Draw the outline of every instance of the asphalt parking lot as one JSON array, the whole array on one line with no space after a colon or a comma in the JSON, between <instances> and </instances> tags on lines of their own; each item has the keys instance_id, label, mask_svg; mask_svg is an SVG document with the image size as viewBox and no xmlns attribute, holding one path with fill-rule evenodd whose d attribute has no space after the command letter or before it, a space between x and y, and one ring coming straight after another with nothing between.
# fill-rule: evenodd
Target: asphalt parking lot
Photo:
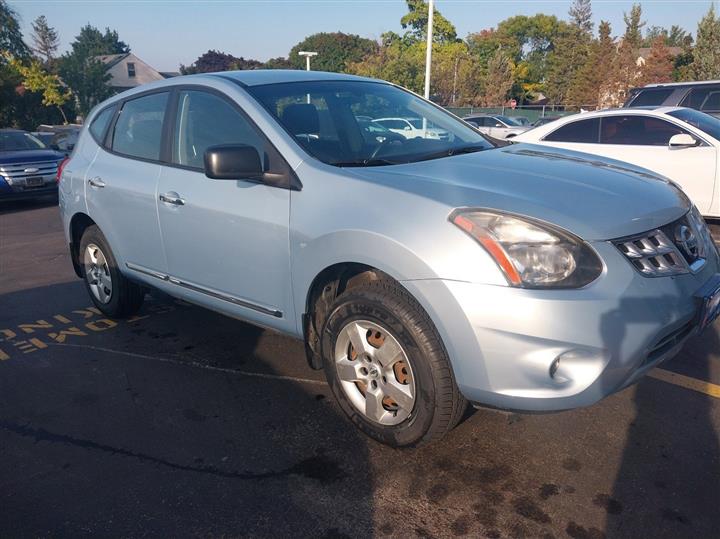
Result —
<instances>
[{"instance_id":1,"label":"asphalt parking lot","mask_svg":"<svg viewBox=\"0 0 720 539\"><path fill-rule=\"evenodd\" d=\"M682 354L634 386L592 407L558 414L527 415L475 410L442 442L415 450L392 450L363 437L340 415L320 374L306 367L302 343L165 297L151 296L138 316L127 320L108 320L93 309L81 282L73 274L55 205L17 202L0 208L0 534L4 537L78 536L445 537L717 537L720 529L720 323L687 344Z\"/></svg>"}]
</instances>

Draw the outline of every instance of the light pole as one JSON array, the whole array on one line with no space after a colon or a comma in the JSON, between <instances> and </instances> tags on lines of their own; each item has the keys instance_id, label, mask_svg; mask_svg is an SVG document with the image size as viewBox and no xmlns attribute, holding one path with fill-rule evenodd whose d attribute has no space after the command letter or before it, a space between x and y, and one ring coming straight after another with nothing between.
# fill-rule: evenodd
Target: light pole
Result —
<instances>
[{"instance_id":1,"label":"light pole","mask_svg":"<svg viewBox=\"0 0 720 539\"><path fill-rule=\"evenodd\" d=\"M428 11L427 41L426 48L425 82L424 89L424 95L425 99L429 100L430 94L430 86L431 66L432 54L433 32L434 4L434 0L429 0ZM427 118L423 116L423 137L427 139Z\"/></svg>"},{"instance_id":2,"label":"light pole","mask_svg":"<svg viewBox=\"0 0 720 539\"><path fill-rule=\"evenodd\" d=\"M309 51L300 51L297 53L301 56L304 56L306 59L306 70L310 72L310 61L311 57L317 56L319 52Z\"/></svg>"}]
</instances>

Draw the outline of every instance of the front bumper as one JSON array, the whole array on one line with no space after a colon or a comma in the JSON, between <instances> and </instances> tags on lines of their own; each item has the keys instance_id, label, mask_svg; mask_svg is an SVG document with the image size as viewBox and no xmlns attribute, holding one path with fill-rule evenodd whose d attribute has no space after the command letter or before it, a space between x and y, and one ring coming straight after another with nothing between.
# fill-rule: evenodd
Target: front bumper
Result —
<instances>
[{"instance_id":1,"label":"front bumper","mask_svg":"<svg viewBox=\"0 0 720 539\"><path fill-rule=\"evenodd\" d=\"M43 177L42 185L29 187L22 182L18 182L12 185L8 184L0 175L0 201L32 199L41 197L57 195L58 191L57 183L55 177L50 175Z\"/></svg>"},{"instance_id":2,"label":"front bumper","mask_svg":"<svg viewBox=\"0 0 720 539\"><path fill-rule=\"evenodd\" d=\"M576 290L528 290L494 285L438 280L407 281L403 283L423 305L437 326L449 353L458 385L465 397L474 403L508 409L535 411L561 410L590 405L638 380L648 370L677 354L686 340L697 332L699 303L694 294L720 270L716 252L711 253L704 268L695 274L655 278L644 277L609 243L599 242L593 245L607 266L601 277L585 288Z\"/></svg>"}]
</instances>

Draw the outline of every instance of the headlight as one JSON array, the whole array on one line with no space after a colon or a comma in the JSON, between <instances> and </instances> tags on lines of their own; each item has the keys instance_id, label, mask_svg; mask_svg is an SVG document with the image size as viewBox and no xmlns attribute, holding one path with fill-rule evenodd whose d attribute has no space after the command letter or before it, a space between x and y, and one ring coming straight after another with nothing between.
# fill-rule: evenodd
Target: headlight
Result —
<instances>
[{"instance_id":1,"label":"headlight","mask_svg":"<svg viewBox=\"0 0 720 539\"><path fill-rule=\"evenodd\" d=\"M593 250L579 238L555 227L526 218L487 210L459 209L450 214L450 221L467 233L483 246L496 262L511 286L530 288L577 288L587 285L598 277L602 271L602 263Z\"/></svg>"}]
</instances>

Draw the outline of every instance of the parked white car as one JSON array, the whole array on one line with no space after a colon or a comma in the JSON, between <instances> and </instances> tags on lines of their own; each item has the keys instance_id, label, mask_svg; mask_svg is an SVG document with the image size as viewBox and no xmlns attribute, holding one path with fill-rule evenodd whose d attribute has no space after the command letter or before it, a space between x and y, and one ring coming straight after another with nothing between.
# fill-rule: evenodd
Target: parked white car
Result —
<instances>
[{"instance_id":1,"label":"parked white car","mask_svg":"<svg viewBox=\"0 0 720 539\"><path fill-rule=\"evenodd\" d=\"M720 147L720 119L692 109L676 107L661 107L652 109L619 109L584 113L565 117L517 136L514 140L586 152L627 162L652 170L676 182L687 194L705 217L720 217L720 201L718 159Z\"/></svg>"},{"instance_id":2,"label":"parked white car","mask_svg":"<svg viewBox=\"0 0 720 539\"><path fill-rule=\"evenodd\" d=\"M444 140L448 139L448 132L432 126L427 126L423 130L423 121L419 118L411 118L389 117L387 118L379 118L372 120L374 122L393 132L401 135L407 139L420 138Z\"/></svg>"},{"instance_id":3,"label":"parked white car","mask_svg":"<svg viewBox=\"0 0 720 539\"><path fill-rule=\"evenodd\" d=\"M464 117L463 120L477 128L481 132L497 139L509 139L523 133L532 127L529 125L525 125L521 122L511 117L500 115L494 115L483 114Z\"/></svg>"}]
</instances>

